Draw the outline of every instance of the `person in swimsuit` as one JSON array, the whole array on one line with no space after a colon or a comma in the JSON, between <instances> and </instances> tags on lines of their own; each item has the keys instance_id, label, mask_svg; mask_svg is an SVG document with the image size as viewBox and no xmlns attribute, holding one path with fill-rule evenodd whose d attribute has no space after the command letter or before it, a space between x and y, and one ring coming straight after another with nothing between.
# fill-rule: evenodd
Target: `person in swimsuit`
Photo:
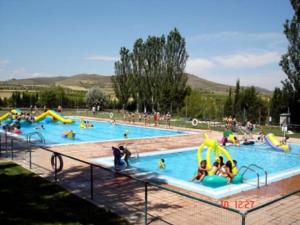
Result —
<instances>
[{"instance_id":1,"label":"person in swimsuit","mask_svg":"<svg viewBox=\"0 0 300 225\"><path fill-rule=\"evenodd\" d=\"M200 183L208 173L206 172L208 171L207 168L207 162L206 160L202 160L200 164L200 167L198 168L197 175L196 175L189 181L194 181L196 178Z\"/></svg>"},{"instance_id":2,"label":"person in swimsuit","mask_svg":"<svg viewBox=\"0 0 300 225\"><path fill-rule=\"evenodd\" d=\"M218 172L220 168L220 166L218 165L220 165L218 161L215 161L212 168L213 173L215 176Z\"/></svg>"},{"instance_id":3,"label":"person in swimsuit","mask_svg":"<svg viewBox=\"0 0 300 225\"><path fill-rule=\"evenodd\" d=\"M218 173L218 175L224 177L228 179L228 183L230 183L233 177L232 169L232 165L231 161L227 161L226 164L221 167Z\"/></svg>"}]
</instances>

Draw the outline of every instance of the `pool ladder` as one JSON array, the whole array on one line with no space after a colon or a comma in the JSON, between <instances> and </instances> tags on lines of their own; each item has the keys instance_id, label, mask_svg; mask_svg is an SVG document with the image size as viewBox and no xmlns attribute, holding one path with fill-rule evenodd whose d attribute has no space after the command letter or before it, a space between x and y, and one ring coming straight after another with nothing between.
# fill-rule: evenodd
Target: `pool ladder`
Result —
<instances>
[{"instance_id":1,"label":"pool ladder","mask_svg":"<svg viewBox=\"0 0 300 225\"><path fill-rule=\"evenodd\" d=\"M243 179L246 172L249 171L250 171L256 174L257 180L257 188L260 188L260 176L259 174L256 169L257 169L263 171L264 171L265 175L265 185L267 185L268 174L266 170L263 168L255 164L251 164L247 166L243 166L240 168L240 172L243 168L244 170L241 175ZM255 169L253 168L257 168Z\"/></svg>"},{"instance_id":2,"label":"pool ladder","mask_svg":"<svg viewBox=\"0 0 300 225\"><path fill-rule=\"evenodd\" d=\"M43 135L39 132L30 132L32 133L28 133L26 137L27 141L27 143L32 143L32 138L31 140L32 136L38 136L40 140L41 143L44 144L45 144L45 140Z\"/></svg>"}]
</instances>

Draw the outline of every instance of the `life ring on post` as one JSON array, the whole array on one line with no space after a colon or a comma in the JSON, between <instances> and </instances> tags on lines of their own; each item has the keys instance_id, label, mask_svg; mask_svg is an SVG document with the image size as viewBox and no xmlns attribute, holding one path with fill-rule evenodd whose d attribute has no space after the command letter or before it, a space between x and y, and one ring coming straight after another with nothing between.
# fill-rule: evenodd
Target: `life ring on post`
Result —
<instances>
[{"instance_id":1,"label":"life ring on post","mask_svg":"<svg viewBox=\"0 0 300 225\"><path fill-rule=\"evenodd\" d=\"M192 121L192 124L194 127L198 125L198 120L194 118Z\"/></svg>"},{"instance_id":2,"label":"life ring on post","mask_svg":"<svg viewBox=\"0 0 300 225\"><path fill-rule=\"evenodd\" d=\"M51 165L54 171L55 169L55 160L58 160L56 161L58 166L57 167L57 172L58 172L62 171L63 167L63 159L61 155L53 153L51 157Z\"/></svg>"},{"instance_id":3,"label":"life ring on post","mask_svg":"<svg viewBox=\"0 0 300 225\"><path fill-rule=\"evenodd\" d=\"M110 118L112 119L114 116L115 115L111 112L109 115Z\"/></svg>"}]
</instances>

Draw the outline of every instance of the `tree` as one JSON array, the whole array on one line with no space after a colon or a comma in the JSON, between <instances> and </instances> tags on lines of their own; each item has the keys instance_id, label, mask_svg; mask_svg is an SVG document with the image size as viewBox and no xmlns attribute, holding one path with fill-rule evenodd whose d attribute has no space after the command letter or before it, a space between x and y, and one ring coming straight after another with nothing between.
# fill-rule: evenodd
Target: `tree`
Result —
<instances>
[{"instance_id":1,"label":"tree","mask_svg":"<svg viewBox=\"0 0 300 225\"><path fill-rule=\"evenodd\" d=\"M237 115L239 114L241 110L240 105L240 80L238 79L236 83L235 92L233 106L233 113L235 116L239 116Z\"/></svg>"},{"instance_id":2,"label":"tree","mask_svg":"<svg viewBox=\"0 0 300 225\"><path fill-rule=\"evenodd\" d=\"M138 106L143 105L144 108L159 109L164 111L168 111L173 109L177 109L183 105L184 97L190 92L186 84L187 80L187 76L184 72L186 61L188 56L186 51L185 40L176 28L168 34L167 39L163 36L159 37L149 36L145 42L140 38L135 41L132 52L123 46L120 51L120 60L115 63L115 75L112 79L113 86L116 96L123 105L127 105L129 99L133 99Z\"/></svg>"},{"instance_id":3,"label":"tree","mask_svg":"<svg viewBox=\"0 0 300 225\"><path fill-rule=\"evenodd\" d=\"M232 90L230 86L229 91L229 93L227 98L225 102L224 109L224 115L227 116L232 115L233 111L232 106L233 106L232 99Z\"/></svg>"},{"instance_id":4,"label":"tree","mask_svg":"<svg viewBox=\"0 0 300 225\"><path fill-rule=\"evenodd\" d=\"M58 103L56 95L56 90L54 86L53 87L47 88L40 92L40 95L39 104L48 107L57 107Z\"/></svg>"},{"instance_id":5,"label":"tree","mask_svg":"<svg viewBox=\"0 0 300 225\"><path fill-rule=\"evenodd\" d=\"M100 89L101 88L95 87L93 87L89 89L88 90L85 97L86 103L90 106L97 104L103 105L105 103L106 99L104 95Z\"/></svg>"},{"instance_id":6,"label":"tree","mask_svg":"<svg viewBox=\"0 0 300 225\"><path fill-rule=\"evenodd\" d=\"M122 47L120 51L120 60L115 63L115 76L112 77L112 81L114 90L116 96L123 105L127 105L128 100L130 96L130 92L132 88L131 79L132 74L131 61L130 63L131 58L129 50L124 47Z\"/></svg>"},{"instance_id":7,"label":"tree","mask_svg":"<svg viewBox=\"0 0 300 225\"><path fill-rule=\"evenodd\" d=\"M289 43L288 49L286 54L282 55L282 58L280 62L280 65L287 76L287 78L282 82L283 86L283 92L287 93L289 97L287 101L288 101L288 107L291 113L291 121L294 123L300 123L300 118L297 114L297 110L300 106L300 46L300 0L290 0L295 13L292 19L285 22L284 27L284 33L286 36Z\"/></svg>"},{"instance_id":8,"label":"tree","mask_svg":"<svg viewBox=\"0 0 300 225\"><path fill-rule=\"evenodd\" d=\"M280 88L276 87L273 93L273 94L270 105L270 113L272 117L273 122L277 124L279 123L279 119L280 113L282 113L286 105L283 106L282 104L283 100L283 94Z\"/></svg>"}]
</instances>

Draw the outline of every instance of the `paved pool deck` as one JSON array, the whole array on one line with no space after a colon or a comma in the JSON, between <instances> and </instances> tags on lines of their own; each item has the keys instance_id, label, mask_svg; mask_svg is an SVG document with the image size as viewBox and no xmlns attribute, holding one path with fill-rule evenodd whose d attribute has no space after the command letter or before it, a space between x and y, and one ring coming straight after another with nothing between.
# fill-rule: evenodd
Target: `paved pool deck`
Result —
<instances>
[{"instance_id":1,"label":"paved pool deck","mask_svg":"<svg viewBox=\"0 0 300 225\"><path fill-rule=\"evenodd\" d=\"M148 204L149 224L241 224L241 217L231 212L210 206L182 196L150 186L148 193L149 204ZM73 157L88 161L92 158L106 157L112 155L111 146L125 145L133 154L171 149L185 148L199 145L203 140L203 134L206 133L212 138L221 139L223 133L209 130L184 129L194 132L183 136L172 136L144 139L126 139L119 141L100 142L68 145L51 146L50 149ZM144 208L144 185L131 179L108 172L102 169L94 169L95 186L93 203L110 209L125 217L134 224L144 224L143 212ZM215 199L202 195L165 184L163 186L206 200L214 202L218 204L225 201L233 208L237 208L242 211L247 210L249 206L245 206L246 201L251 201L252 208L289 193L300 189L300 174L271 184L270 185L237 194L221 199ZM246 224L300 224L300 195L297 194L279 202L251 214L247 217ZM58 174L58 183L74 193L88 200L90 191L89 185L90 169L87 165L70 159L64 158L64 170ZM32 152L33 166L32 171L50 180L53 180L53 171L50 164L50 158L51 154L37 148ZM20 153L15 157L15 161L25 167L28 167L27 153ZM289 142L300 144L300 140L291 138ZM171 127L171 129L179 130L184 128Z\"/></svg>"}]
</instances>

